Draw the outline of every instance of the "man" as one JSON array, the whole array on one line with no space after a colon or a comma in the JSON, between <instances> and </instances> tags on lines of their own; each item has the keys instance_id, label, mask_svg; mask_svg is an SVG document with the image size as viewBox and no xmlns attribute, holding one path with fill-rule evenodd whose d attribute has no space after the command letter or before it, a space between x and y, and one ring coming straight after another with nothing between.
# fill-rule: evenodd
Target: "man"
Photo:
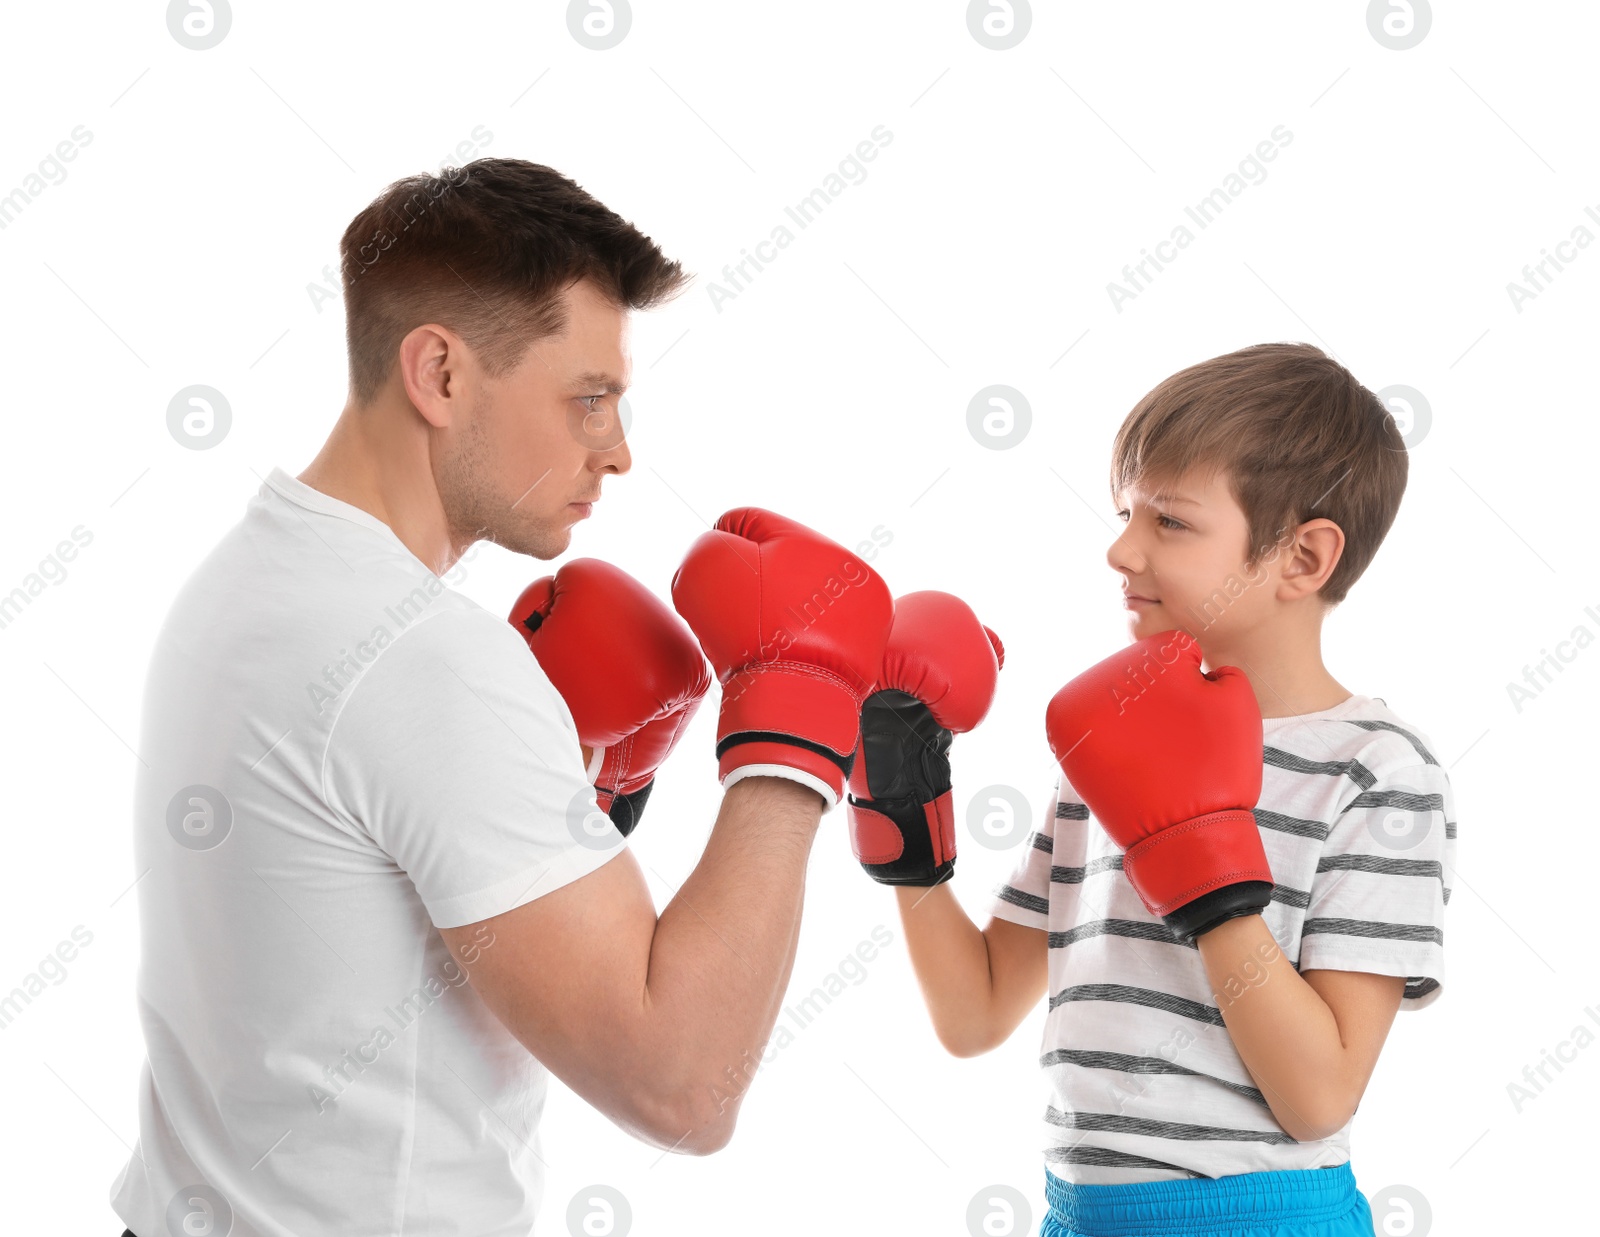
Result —
<instances>
[{"instance_id":1,"label":"man","mask_svg":"<svg viewBox=\"0 0 1600 1237\"><path fill-rule=\"evenodd\" d=\"M341 241L352 390L326 445L298 479L274 469L240 523L199 567L174 603L150 662L135 813L143 953L137 991L149 1058L140 1078L140 1143L111 1193L129 1233L527 1234L543 1194L537 1132L550 1070L631 1134L661 1147L703 1155L727 1143L740 1105L726 1074L768 1041L794 959L807 859L821 813L837 802L857 740L858 708L880 661L892 609L884 584L832 543L767 512L732 512L689 551L673 595L724 684L718 751L725 797L701 861L658 919L637 862L597 809L573 717L589 702L561 697L517 630L438 581L479 538L545 560L561 554L611 476L630 468L616 403L628 383L627 316L676 294L687 278L647 237L548 167L489 159L393 185L352 222ZM821 598L774 649L769 627L745 628L746 599ZM840 590L816 592L829 563L851 577Z\"/></svg>"}]
</instances>

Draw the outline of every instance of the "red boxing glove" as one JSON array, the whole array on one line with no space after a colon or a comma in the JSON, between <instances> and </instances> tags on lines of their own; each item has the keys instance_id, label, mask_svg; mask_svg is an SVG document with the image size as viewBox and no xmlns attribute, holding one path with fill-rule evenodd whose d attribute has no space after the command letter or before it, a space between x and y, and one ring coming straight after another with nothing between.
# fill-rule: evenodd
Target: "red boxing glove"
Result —
<instances>
[{"instance_id":1,"label":"red boxing glove","mask_svg":"<svg viewBox=\"0 0 1600 1237\"><path fill-rule=\"evenodd\" d=\"M861 705L878 674L893 615L893 602L886 584L852 552L795 521L755 507L730 510L693 543L672 581L673 604L695 632L723 687L716 753L723 787L747 776L782 776L811 787L824 797L825 810L837 804L856 755Z\"/></svg>"},{"instance_id":2,"label":"red boxing glove","mask_svg":"<svg viewBox=\"0 0 1600 1237\"><path fill-rule=\"evenodd\" d=\"M1182 939L1191 940L1230 918L1259 912L1268 905L1274 884L1253 812L1262 787L1263 733L1258 703L1244 673L1229 665L1203 675L1201 647L1188 633L1174 630L1147 637L1074 678L1055 695L1047 709L1047 738L1065 776L1109 834L1125 851L1123 870L1148 909Z\"/></svg>"},{"instance_id":3,"label":"red boxing glove","mask_svg":"<svg viewBox=\"0 0 1600 1237\"><path fill-rule=\"evenodd\" d=\"M570 709L582 744L595 750L589 771L600 805L623 835L629 834L641 815L657 770L691 720L711 682L696 639L680 619L646 587L620 569L597 559L582 558L569 561L553 576L534 581L521 593L509 617Z\"/></svg>"},{"instance_id":4,"label":"red boxing glove","mask_svg":"<svg viewBox=\"0 0 1600 1237\"><path fill-rule=\"evenodd\" d=\"M862 752L850 776L850 827L852 850L869 875L884 884L930 887L951 878L957 851L948 754L953 735L974 729L990 709L1004 657L1003 644L959 597L936 591L920 591L898 598L877 690L868 697L862 712Z\"/></svg>"}]
</instances>

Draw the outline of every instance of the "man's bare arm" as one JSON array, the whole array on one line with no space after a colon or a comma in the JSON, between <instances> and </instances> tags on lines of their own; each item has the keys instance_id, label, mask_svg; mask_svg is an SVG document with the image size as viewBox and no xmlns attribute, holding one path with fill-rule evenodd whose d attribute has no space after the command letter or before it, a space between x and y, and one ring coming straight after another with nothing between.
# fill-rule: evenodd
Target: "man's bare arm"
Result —
<instances>
[{"instance_id":1,"label":"man's bare arm","mask_svg":"<svg viewBox=\"0 0 1600 1237\"><path fill-rule=\"evenodd\" d=\"M561 1080L623 1128L651 1144L702 1154L723 1147L731 1135L748 1075L771 1034L792 971L808 860L820 817L822 798L811 789L778 777L748 777L728 788L702 859L658 918L638 862L626 847L593 873L498 917L440 932L486 1003L508 1029Z\"/></svg>"}]
</instances>

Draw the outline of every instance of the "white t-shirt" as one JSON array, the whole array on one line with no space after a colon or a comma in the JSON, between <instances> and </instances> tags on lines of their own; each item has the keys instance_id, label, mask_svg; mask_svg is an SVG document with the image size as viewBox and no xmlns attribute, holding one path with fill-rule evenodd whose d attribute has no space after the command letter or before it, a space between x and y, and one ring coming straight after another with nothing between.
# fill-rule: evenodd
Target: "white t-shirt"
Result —
<instances>
[{"instance_id":1,"label":"white t-shirt","mask_svg":"<svg viewBox=\"0 0 1600 1237\"><path fill-rule=\"evenodd\" d=\"M111 1190L112 1207L139 1237L196 1231L283 1235L417 1234L522 1237L530 1231L544 1188L537 1133L549 1075L482 1003L436 931L499 915L585 875L616 855L624 842L595 805L569 709L510 624L443 585L379 519L274 470L237 524L186 582L160 632L147 679L133 819L143 948L136 992L148 1057L139 1082L140 1142Z\"/></svg>"},{"instance_id":2,"label":"white t-shirt","mask_svg":"<svg viewBox=\"0 0 1600 1237\"><path fill-rule=\"evenodd\" d=\"M996 917L1049 931L1048 1008L1040 1054L1050 1093L1045 1116L1047 1170L1078 1184L1110 1184L1335 1166L1349 1160L1350 1125L1321 1142L1296 1142L1283 1131L1236 1052L1196 945L1181 943L1143 904L1122 871L1122 853L1063 777L1052 815L1032 837L991 908ZM1456 822L1449 782L1429 740L1376 699L1356 694L1329 710L1264 721L1263 789L1254 812L1274 879L1272 901L1262 915L1276 942L1296 968L1355 971L1406 977L1401 1009L1420 1009L1438 998L1444 976L1442 924L1455 866ZM1242 975L1238 995L1265 970Z\"/></svg>"}]
</instances>

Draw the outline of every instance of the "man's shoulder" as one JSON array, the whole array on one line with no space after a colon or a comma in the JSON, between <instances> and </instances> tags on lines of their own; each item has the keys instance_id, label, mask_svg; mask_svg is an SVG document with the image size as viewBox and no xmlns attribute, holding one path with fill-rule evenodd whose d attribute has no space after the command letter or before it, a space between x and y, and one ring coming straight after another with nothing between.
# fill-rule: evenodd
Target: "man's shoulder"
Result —
<instances>
[{"instance_id":1,"label":"man's shoulder","mask_svg":"<svg viewBox=\"0 0 1600 1237\"><path fill-rule=\"evenodd\" d=\"M448 589L380 521L357 511L363 520L342 518L289 501L270 485L263 485L242 514L197 561L181 589L191 602L244 603L253 612L275 613L272 604L277 599L308 616L351 608L416 607L418 589L429 599Z\"/></svg>"},{"instance_id":2,"label":"man's shoulder","mask_svg":"<svg viewBox=\"0 0 1600 1237\"><path fill-rule=\"evenodd\" d=\"M465 682L496 681L525 676L544 678L536 659L512 625L463 595L446 588L413 613L395 611L386 616L392 633L386 657L396 669L403 665L409 674L425 668L447 678L453 675Z\"/></svg>"},{"instance_id":3,"label":"man's shoulder","mask_svg":"<svg viewBox=\"0 0 1600 1237\"><path fill-rule=\"evenodd\" d=\"M461 746L509 745L510 755L540 748L558 732L570 734L576 754L576 733L565 703L515 628L468 599L450 591L424 613L395 631L392 637L370 641L356 654L370 659L339 700L338 711L330 726L330 750L358 750L371 742L401 742L426 736L426 750L436 754L459 753Z\"/></svg>"}]
</instances>

